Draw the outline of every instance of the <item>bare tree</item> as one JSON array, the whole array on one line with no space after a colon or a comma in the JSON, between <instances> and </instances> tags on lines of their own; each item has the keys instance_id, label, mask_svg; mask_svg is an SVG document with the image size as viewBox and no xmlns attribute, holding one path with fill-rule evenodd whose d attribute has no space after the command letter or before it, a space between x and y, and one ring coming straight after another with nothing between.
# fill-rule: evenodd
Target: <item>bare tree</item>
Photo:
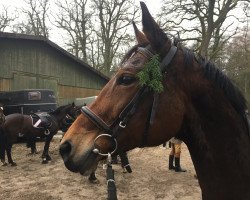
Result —
<instances>
[{"instance_id":1,"label":"bare tree","mask_svg":"<svg viewBox=\"0 0 250 200\"><path fill-rule=\"evenodd\" d=\"M2 7L2 8L0 12L0 31L6 31L4 30L8 27L10 27L10 23L14 21L16 19L15 15L14 17L10 15L12 14L10 14L7 7L3 6Z\"/></svg>"},{"instance_id":2,"label":"bare tree","mask_svg":"<svg viewBox=\"0 0 250 200\"><path fill-rule=\"evenodd\" d=\"M135 17L136 9L134 9L134 0L91 0L93 1L85 0L66 0L56 2L60 13L54 16L56 24L56 26L64 31L69 39L64 43L69 47L68 50L79 58L83 59L95 68L102 71L108 76L114 65L117 61L119 56L119 52L128 46L128 41L131 41L131 37L128 33L128 26L131 26L131 22Z\"/></svg>"},{"instance_id":3,"label":"bare tree","mask_svg":"<svg viewBox=\"0 0 250 200\"><path fill-rule=\"evenodd\" d=\"M224 61L224 68L226 72L230 77L234 79L236 83L240 86L246 97L249 103L250 103L250 53L250 23L250 17L249 12L250 14L250 8L246 5L244 12L247 19L247 22L245 27L241 29L240 30L239 34L233 38L233 40L228 43L224 49L224 55L226 55L226 59Z\"/></svg>"},{"instance_id":4,"label":"bare tree","mask_svg":"<svg viewBox=\"0 0 250 200\"><path fill-rule=\"evenodd\" d=\"M24 0L27 5L27 7L22 8L22 12L26 14L27 20L28 21L23 21L15 26L15 32L23 33L27 34L38 35L43 36L47 38L49 37L49 29L47 25L48 16L49 4L49 0Z\"/></svg>"},{"instance_id":5,"label":"bare tree","mask_svg":"<svg viewBox=\"0 0 250 200\"><path fill-rule=\"evenodd\" d=\"M134 6L134 0L93 0L92 6L93 10L97 10L98 13L96 13L94 25L92 28L95 33L92 38L92 44L96 44L99 45L95 48L92 48L91 58L91 62L94 67L109 75L114 65L118 61L114 58L119 58L119 51L127 47L131 41L131 37L128 33L128 27L131 26L131 21L136 17L136 13L138 9Z\"/></svg>"},{"instance_id":6,"label":"bare tree","mask_svg":"<svg viewBox=\"0 0 250 200\"><path fill-rule=\"evenodd\" d=\"M65 44L69 47L68 50L76 56L76 57L81 58L86 61L87 59L87 49L89 48L87 44L88 43L88 39L91 33L91 28L90 30L91 22L91 17L93 13L93 11L87 11L88 0L67 0L63 1L57 1L57 5L59 9L59 14L58 14L54 17L55 19L56 26L66 32L67 35L69 39Z\"/></svg>"},{"instance_id":7,"label":"bare tree","mask_svg":"<svg viewBox=\"0 0 250 200\"><path fill-rule=\"evenodd\" d=\"M235 15L231 15L231 11L237 8L237 4L238 6L242 0L190 0L186 1L182 0L164 0L162 11L162 15L159 15L162 21L167 18L166 22L168 25L172 23L172 28L183 33L189 33L188 38L183 40L194 40L199 44L197 45L199 53L205 57L210 57L210 59L215 59L218 55L219 51L232 36L236 34L237 28L229 34L229 30L233 24L232 19L230 23L228 19L232 18L236 19L240 21L241 19L236 17ZM188 23L188 27L184 27L184 23ZM244 3L249 3L249 0L245 0Z\"/></svg>"}]
</instances>

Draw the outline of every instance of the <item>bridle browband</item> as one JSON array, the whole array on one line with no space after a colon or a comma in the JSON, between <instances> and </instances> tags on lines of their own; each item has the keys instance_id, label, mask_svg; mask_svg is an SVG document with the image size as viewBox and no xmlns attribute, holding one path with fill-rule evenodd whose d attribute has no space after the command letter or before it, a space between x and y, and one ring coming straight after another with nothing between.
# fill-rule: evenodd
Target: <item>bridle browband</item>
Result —
<instances>
[{"instance_id":1,"label":"bridle browband","mask_svg":"<svg viewBox=\"0 0 250 200\"><path fill-rule=\"evenodd\" d=\"M125 128L128 122L131 118L135 112L137 108L139 103L143 97L144 96L150 92L150 89L145 85L138 90L132 99L125 107L121 112L116 120L110 125L108 125L105 121L92 111L89 107L85 106L81 107L81 112L88 118L101 130L105 133L98 136L98 138L102 135L106 137L108 133L108 135L109 135L114 139L115 143L117 145L116 139L118 135L120 130ZM143 136L141 147L145 146L147 144L147 140L148 130L152 121L157 106L158 98L159 94L155 94L153 102L150 107L149 113L146 124ZM166 73L167 67L170 64L174 57L177 51L177 47L172 45L169 51L160 64L160 68L162 73ZM137 51L141 53L146 57L149 59L154 55L151 50L151 46L149 45L145 47L138 47ZM99 154L100 155L108 155L106 154L100 153L96 148L94 152ZM117 146L114 148L116 149L118 147Z\"/></svg>"}]
</instances>

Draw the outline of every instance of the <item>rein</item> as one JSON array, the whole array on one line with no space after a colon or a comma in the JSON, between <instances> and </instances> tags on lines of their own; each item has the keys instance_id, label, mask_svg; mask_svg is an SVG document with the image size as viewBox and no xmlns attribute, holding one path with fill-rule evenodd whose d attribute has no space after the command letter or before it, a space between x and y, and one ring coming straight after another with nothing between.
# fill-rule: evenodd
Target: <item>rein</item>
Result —
<instances>
[{"instance_id":1,"label":"rein","mask_svg":"<svg viewBox=\"0 0 250 200\"><path fill-rule=\"evenodd\" d=\"M111 159L111 155L115 153L117 149L118 144L116 139L122 129L126 128L127 124L134 114L140 102L147 93L151 92L147 85L143 85L136 93L132 99L125 107L121 112L116 120L109 126L105 121L92 111L89 107L85 106L81 107L81 112L97 126L101 130L106 134L99 134L94 141L94 147L93 152L102 156L107 156L107 168L106 172L107 176L108 200L117 200L115 183L114 176L114 171L112 168ZM150 125L152 125L158 103L159 95L155 92L154 98L149 110L147 119L143 135L141 147L146 146ZM96 146L96 140L101 137L110 137L114 142L115 146L113 151L106 153L102 153ZM160 65L161 72L165 73L168 65L170 64L174 57L177 51L177 47L172 45L167 55L163 59ZM146 48L140 47L139 46L138 51L140 52L149 59L154 55L150 50L151 48L149 44Z\"/></svg>"}]
</instances>

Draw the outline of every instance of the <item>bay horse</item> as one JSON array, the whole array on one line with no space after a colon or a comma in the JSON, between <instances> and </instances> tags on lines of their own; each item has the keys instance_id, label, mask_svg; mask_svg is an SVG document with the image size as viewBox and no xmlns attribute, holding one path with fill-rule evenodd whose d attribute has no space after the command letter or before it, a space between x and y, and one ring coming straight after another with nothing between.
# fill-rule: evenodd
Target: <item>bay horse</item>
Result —
<instances>
[{"instance_id":1,"label":"bay horse","mask_svg":"<svg viewBox=\"0 0 250 200\"><path fill-rule=\"evenodd\" d=\"M41 136L41 138L45 137L45 142L44 149L42 155L42 163L46 165L51 158L49 154L49 149L50 143L54 135L60 130L60 126L65 117L68 115L75 117L74 114L75 105L74 104L70 104L58 107L57 109L48 113L41 113L48 115L46 119L50 122L50 125L46 131L43 127L39 128L34 126L33 119L30 115L25 115L18 113L10 114L5 117L5 121L2 126L2 129L0 135L0 158L3 165L8 165L5 161L5 150L7 154L8 161L12 166L16 166L16 164L13 160L11 154L11 149L13 144L17 142L19 135L22 135L27 141L27 146L31 147L31 153L34 154L36 153L36 138Z\"/></svg>"},{"instance_id":2,"label":"bay horse","mask_svg":"<svg viewBox=\"0 0 250 200\"><path fill-rule=\"evenodd\" d=\"M213 63L195 55L192 51L183 47L175 46L168 36L163 31L155 21L149 12L145 4L141 1L143 33L133 24L138 44L128 51L121 62L117 72L104 87L96 99L90 106L82 108L82 114L75 121L66 133L60 145L60 152L66 167L73 172L79 172L84 175L88 175L101 158L99 152L110 153L117 147L117 152L128 151L138 147L150 147L159 145L167 141L172 137L176 137L184 141L188 148L194 165L201 190L203 200L243 200L250 199L250 134L245 111L247 107L245 99L240 91L227 76L222 73ZM163 91L157 92L152 86L152 82L143 83L139 78L139 72L143 72L148 63L152 63L154 55L158 55L159 65L162 76ZM143 74L152 79L153 73Z\"/></svg>"}]
</instances>

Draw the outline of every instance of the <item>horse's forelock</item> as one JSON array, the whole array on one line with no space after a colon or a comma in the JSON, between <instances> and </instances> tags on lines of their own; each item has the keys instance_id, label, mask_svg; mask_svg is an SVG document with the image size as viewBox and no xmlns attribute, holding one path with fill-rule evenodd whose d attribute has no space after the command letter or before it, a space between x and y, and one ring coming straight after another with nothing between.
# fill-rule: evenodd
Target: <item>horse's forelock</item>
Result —
<instances>
[{"instance_id":1,"label":"horse's forelock","mask_svg":"<svg viewBox=\"0 0 250 200\"><path fill-rule=\"evenodd\" d=\"M139 47L145 47L149 44L145 43L142 43L144 44L138 44L132 47L125 55L119 65L119 66L123 66L121 65L126 62L134 53L136 53Z\"/></svg>"}]
</instances>

